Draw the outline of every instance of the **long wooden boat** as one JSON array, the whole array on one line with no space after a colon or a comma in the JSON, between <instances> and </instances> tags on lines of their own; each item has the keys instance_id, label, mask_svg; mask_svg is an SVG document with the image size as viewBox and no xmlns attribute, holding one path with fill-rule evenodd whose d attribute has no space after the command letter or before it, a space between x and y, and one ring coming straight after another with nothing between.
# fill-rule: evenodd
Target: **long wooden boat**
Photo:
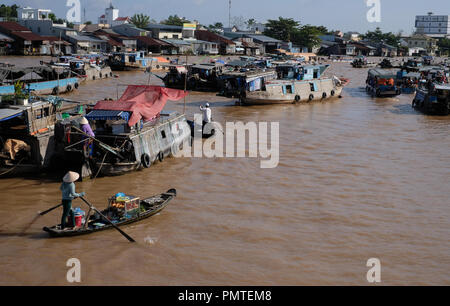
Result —
<instances>
[{"instance_id":1,"label":"long wooden boat","mask_svg":"<svg viewBox=\"0 0 450 306\"><path fill-rule=\"evenodd\" d=\"M109 218L116 226L122 226L137 222L150 217L162 211L175 196L176 198L176 189L171 189L164 193L141 200L138 198L133 198L125 203L121 209L115 196L110 198L108 208L102 211L102 214ZM59 225L43 228L44 231L48 232L51 237L69 237L89 234L114 228L114 227L96 213L89 217L89 212L85 219L88 219L87 223L77 230L61 230ZM131 217L127 217L127 215L131 215L134 209L135 214Z\"/></svg>"}]
</instances>

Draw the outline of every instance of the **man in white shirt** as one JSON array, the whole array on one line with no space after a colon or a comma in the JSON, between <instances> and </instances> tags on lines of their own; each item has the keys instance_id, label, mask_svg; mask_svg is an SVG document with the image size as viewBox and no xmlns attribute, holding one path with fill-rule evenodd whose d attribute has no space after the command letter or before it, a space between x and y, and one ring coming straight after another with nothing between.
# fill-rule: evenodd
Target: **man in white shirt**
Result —
<instances>
[{"instance_id":1,"label":"man in white shirt","mask_svg":"<svg viewBox=\"0 0 450 306\"><path fill-rule=\"evenodd\" d=\"M211 120L212 114L212 112L209 106L209 103L206 103L205 107L201 106L200 105L200 109L203 113L203 126L207 124L207 123L211 123L212 119Z\"/></svg>"}]
</instances>

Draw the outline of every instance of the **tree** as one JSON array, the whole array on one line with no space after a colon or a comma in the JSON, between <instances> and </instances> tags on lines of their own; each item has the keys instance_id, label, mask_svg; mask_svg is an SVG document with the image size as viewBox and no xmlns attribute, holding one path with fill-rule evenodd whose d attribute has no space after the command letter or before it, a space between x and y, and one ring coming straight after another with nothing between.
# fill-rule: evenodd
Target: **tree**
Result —
<instances>
[{"instance_id":1,"label":"tree","mask_svg":"<svg viewBox=\"0 0 450 306\"><path fill-rule=\"evenodd\" d=\"M143 28L147 27L150 21L150 17L146 15L142 14L135 14L131 19L131 23L135 25L135 26L139 28Z\"/></svg>"},{"instance_id":2,"label":"tree","mask_svg":"<svg viewBox=\"0 0 450 306\"><path fill-rule=\"evenodd\" d=\"M256 24L256 20L252 18L246 21L247 28L249 28L249 29L254 25Z\"/></svg>"},{"instance_id":3,"label":"tree","mask_svg":"<svg viewBox=\"0 0 450 306\"><path fill-rule=\"evenodd\" d=\"M87 21L86 20L85 25L90 25L93 23L91 21Z\"/></svg>"},{"instance_id":4,"label":"tree","mask_svg":"<svg viewBox=\"0 0 450 306\"><path fill-rule=\"evenodd\" d=\"M55 14L53 13L49 13L48 18L54 22L56 23L57 19Z\"/></svg>"},{"instance_id":5,"label":"tree","mask_svg":"<svg viewBox=\"0 0 450 306\"><path fill-rule=\"evenodd\" d=\"M176 15L171 15L165 20L161 22L162 24L179 26L183 26L184 23L189 23L191 22L184 17L181 18Z\"/></svg>"},{"instance_id":6,"label":"tree","mask_svg":"<svg viewBox=\"0 0 450 306\"><path fill-rule=\"evenodd\" d=\"M309 49L320 46L321 40L319 37L320 35L324 35L327 31L324 32L323 29L321 29L315 26L308 25L304 25L297 30L293 32L292 38L292 42L303 47L307 47Z\"/></svg>"},{"instance_id":7,"label":"tree","mask_svg":"<svg viewBox=\"0 0 450 306\"><path fill-rule=\"evenodd\" d=\"M437 44L441 53L441 55L445 54L449 55L450 53L450 39L444 38L443 38L439 40Z\"/></svg>"},{"instance_id":8,"label":"tree","mask_svg":"<svg viewBox=\"0 0 450 306\"><path fill-rule=\"evenodd\" d=\"M384 34L378 26L374 31L369 31L361 37L366 40L370 41L374 43L384 43L397 47L400 45L400 35L396 35L391 32L385 33Z\"/></svg>"},{"instance_id":9,"label":"tree","mask_svg":"<svg viewBox=\"0 0 450 306\"><path fill-rule=\"evenodd\" d=\"M0 17L4 17L3 18L8 21L10 20L14 20L16 17L17 19L17 9L20 7L16 5L9 6L2 4L0 7Z\"/></svg>"},{"instance_id":10,"label":"tree","mask_svg":"<svg viewBox=\"0 0 450 306\"><path fill-rule=\"evenodd\" d=\"M279 20L268 20L264 33L265 35L284 41L291 41L292 36L298 29L300 23L296 21L291 18L286 18L279 17Z\"/></svg>"},{"instance_id":11,"label":"tree","mask_svg":"<svg viewBox=\"0 0 450 306\"><path fill-rule=\"evenodd\" d=\"M235 16L231 18L231 26L235 26L236 27L240 30L243 30L246 26L246 21L244 17L242 16Z\"/></svg>"},{"instance_id":12,"label":"tree","mask_svg":"<svg viewBox=\"0 0 450 306\"><path fill-rule=\"evenodd\" d=\"M210 25L209 24L208 29L213 32L218 33L222 30L223 30L223 24L219 22L214 23L216 24Z\"/></svg>"}]
</instances>

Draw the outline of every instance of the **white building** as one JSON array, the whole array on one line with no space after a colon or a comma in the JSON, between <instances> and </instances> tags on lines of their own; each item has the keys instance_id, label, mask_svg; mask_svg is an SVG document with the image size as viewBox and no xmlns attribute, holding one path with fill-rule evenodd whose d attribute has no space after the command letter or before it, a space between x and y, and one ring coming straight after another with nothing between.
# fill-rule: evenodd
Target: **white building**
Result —
<instances>
[{"instance_id":1,"label":"white building","mask_svg":"<svg viewBox=\"0 0 450 306\"><path fill-rule=\"evenodd\" d=\"M52 11L48 9L35 9L30 7L26 7L24 8L18 8L17 11L18 21L27 20L49 20L48 16Z\"/></svg>"},{"instance_id":2,"label":"white building","mask_svg":"<svg viewBox=\"0 0 450 306\"><path fill-rule=\"evenodd\" d=\"M105 9L105 14L99 17L98 22L99 24L108 25L111 27L129 23L129 17L119 17L119 9L115 8L111 3L109 7Z\"/></svg>"},{"instance_id":3,"label":"white building","mask_svg":"<svg viewBox=\"0 0 450 306\"><path fill-rule=\"evenodd\" d=\"M426 15L422 15L416 16L415 26L418 34L424 34L431 37L445 37L450 35L450 15L435 15L431 12Z\"/></svg>"}]
</instances>

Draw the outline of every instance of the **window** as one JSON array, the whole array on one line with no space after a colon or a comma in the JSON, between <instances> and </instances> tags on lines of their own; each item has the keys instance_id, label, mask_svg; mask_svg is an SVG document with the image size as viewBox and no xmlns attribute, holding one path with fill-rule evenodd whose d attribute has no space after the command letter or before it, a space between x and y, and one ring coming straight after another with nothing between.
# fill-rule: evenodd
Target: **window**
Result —
<instances>
[{"instance_id":1,"label":"window","mask_svg":"<svg viewBox=\"0 0 450 306\"><path fill-rule=\"evenodd\" d=\"M161 135L164 140L166 138L166 134L164 130L162 132L161 130Z\"/></svg>"},{"instance_id":2,"label":"window","mask_svg":"<svg viewBox=\"0 0 450 306\"><path fill-rule=\"evenodd\" d=\"M286 93L291 94L293 93L292 89L292 85L286 85Z\"/></svg>"},{"instance_id":3,"label":"window","mask_svg":"<svg viewBox=\"0 0 450 306\"><path fill-rule=\"evenodd\" d=\"M179 35L173 35L174 40L175 39L178 39L179 37Z\"/></svg>"}]
</instances>

